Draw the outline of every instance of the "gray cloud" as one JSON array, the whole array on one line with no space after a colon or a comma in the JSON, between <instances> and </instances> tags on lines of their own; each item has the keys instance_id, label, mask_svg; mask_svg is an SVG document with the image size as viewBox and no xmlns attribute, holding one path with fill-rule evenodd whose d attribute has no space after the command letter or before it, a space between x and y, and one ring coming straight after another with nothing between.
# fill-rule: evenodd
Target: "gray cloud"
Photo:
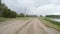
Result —
<instances>
[{"instance_id":1,"label":"gray cloud","mask_svg":"<svg viewBox=\"0 0 60 34\"><path fill-rule=\"evenodd\" d=\"M33 14L40 15L53 14L58 14L56 15L60 14L60 0L2 0L2 2L6 4L8 7L9 8L12 10L17 11L15 12L20 13L23 12L21 13ZM26 12L25 13L25 11L26 11Z\"/></svg>"}]
</instances>

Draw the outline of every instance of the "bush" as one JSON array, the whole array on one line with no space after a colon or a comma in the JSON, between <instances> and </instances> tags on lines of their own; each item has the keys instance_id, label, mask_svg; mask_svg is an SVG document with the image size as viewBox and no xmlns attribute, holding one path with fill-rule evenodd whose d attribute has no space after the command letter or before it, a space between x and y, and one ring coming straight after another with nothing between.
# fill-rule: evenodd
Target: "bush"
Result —
<instances>
[{"instance_id":1,"label":"bush","mask_svg":"<svg viewBox=\"0 0 60 34\"><path fill-rule=\"evenodd\" d=\"M22 13L21 12L18 16L20 17L24 17L26 15Z\"/></svg>"}]
</instances>

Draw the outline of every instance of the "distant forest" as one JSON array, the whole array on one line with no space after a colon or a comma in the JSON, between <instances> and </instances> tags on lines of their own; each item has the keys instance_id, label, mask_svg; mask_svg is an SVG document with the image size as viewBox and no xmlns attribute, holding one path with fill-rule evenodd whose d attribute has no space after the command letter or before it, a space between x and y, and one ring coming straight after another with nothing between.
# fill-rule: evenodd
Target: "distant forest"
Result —
<instances>
[{"instance_id":1,"label":"distant forest","mask_svg":"<svg viewBox=\"0 0 60 34\"><path fill-rule=\"evenodd\" d=\"M58 18L60 18L60 15L46 15L46 17Z\"/></svg>"}]
</instances>

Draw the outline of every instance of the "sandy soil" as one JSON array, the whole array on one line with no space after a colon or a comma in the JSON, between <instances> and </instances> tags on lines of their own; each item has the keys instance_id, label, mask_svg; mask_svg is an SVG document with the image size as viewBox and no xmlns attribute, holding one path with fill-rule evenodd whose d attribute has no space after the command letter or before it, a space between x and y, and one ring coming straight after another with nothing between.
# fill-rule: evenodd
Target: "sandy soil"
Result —
<instances>
[{"instance_id":1,"label":"sandy soil","mask_svg":"<svg viewBox=\"0 0 60 34\"><path fill-rule=\"evenodd\" d=\"M25 22L21 22L20 20L10 21L13 22L3 26L0 26L0 34L60 34L60 32L55 30L56 29L49 28L47 27L36 18L34 19L32 19Z\"/></svg>"}]
</instances>

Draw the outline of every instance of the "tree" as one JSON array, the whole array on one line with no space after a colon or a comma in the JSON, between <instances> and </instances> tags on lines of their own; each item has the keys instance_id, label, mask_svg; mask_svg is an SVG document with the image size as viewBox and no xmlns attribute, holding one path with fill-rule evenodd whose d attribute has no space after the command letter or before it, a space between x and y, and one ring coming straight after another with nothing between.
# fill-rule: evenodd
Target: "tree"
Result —
<instances>
[{"instance_id":1,"label":"tree","mask_svg":"<svg viewBox=\"0 0 60 34\"><path fill-rule=\"evenodd\" d=\"M16 12L12 11L3 3L1 3L1 0L0 1L0 16L8 18L15 18L17 14Z\"/></svg>"},{"instance_id":2,"label":"tree","mask_svg":"<svg viewBox=\"0 0 60 34\"><path fill-rule=\"evenodd\" d=\"M12 10L9 16L11 18L15 18L17 15L17 13L13 11Z\"/></svg>"},{"instance_id":3,"label":"tree","mask_svg":"<svg viewBox=\"0 0 60 34\"><path fill-rule=\"evenodd\" d=\"M1 10L2 12L1 5L1 0L0 1L0 17L2 14Z\"/></svg>"},{"instance_id":4,"label":"tree","mask_svg":"<svg viewBox=\"0 0 60 34\"><path fill-rule=\"evenodd\" d=\"M25 16L25 14L21 13L20 12L20 16L23 17Z\"/></svg>"},{"instance_id":5,"label":"tree","mask_svg":"<svg viewBox=\"0 0 60 34\"><path fill-rule=\"evenodd\" d=\"M16 12L12 11L6 7L5 7L3 12L2 15L3 17L10 18L15 18L17 14Z\"/></svg>"},{"instance_id":6,"label":"tree","mask_svg":"<svg viewBox=\"0 0 60 34\"><path fill-rule=\"evenodd\" d=\"M60 18L60 15L46 15L46 17L58 18Z\"/></svg>"},{"instance_id":7,"label":"tree","mask_svg":"<svg viewBox=\"0 0 60 34\"><path fill-rule=\"evenodd\" d=\"M21 14L20 12L19 17L24 17L26 15L22 13Z\"/></svg>"},{"instance_id":8,"label":"tree","mask_svg":"<svg viewBox=\"0 0 60 34\"><path fill-rule=\"evenodd\" d=\"M40 15L40 17L43 17L43 15Z\"/></svg>"},{"instance_id":9,"label":"tree","mask_svg":"<svg viewBox=\"0 0 60 34\"><path fill-rule=\"evenodd\" d=\"M1 17L4 9L2 9L6 7L6 5L5 4L1 2L1 0L0 1L0 15Z\"/></svg>"},{"instance_id":10,"label":"tree","mask_svg":"<svg viewBox=\"0 0 60 34\"><path fill-rule=\"evenodd\" d=\"M0 6L1 4L1 0L0 1Z\"/></svg>"}]
</instances>

